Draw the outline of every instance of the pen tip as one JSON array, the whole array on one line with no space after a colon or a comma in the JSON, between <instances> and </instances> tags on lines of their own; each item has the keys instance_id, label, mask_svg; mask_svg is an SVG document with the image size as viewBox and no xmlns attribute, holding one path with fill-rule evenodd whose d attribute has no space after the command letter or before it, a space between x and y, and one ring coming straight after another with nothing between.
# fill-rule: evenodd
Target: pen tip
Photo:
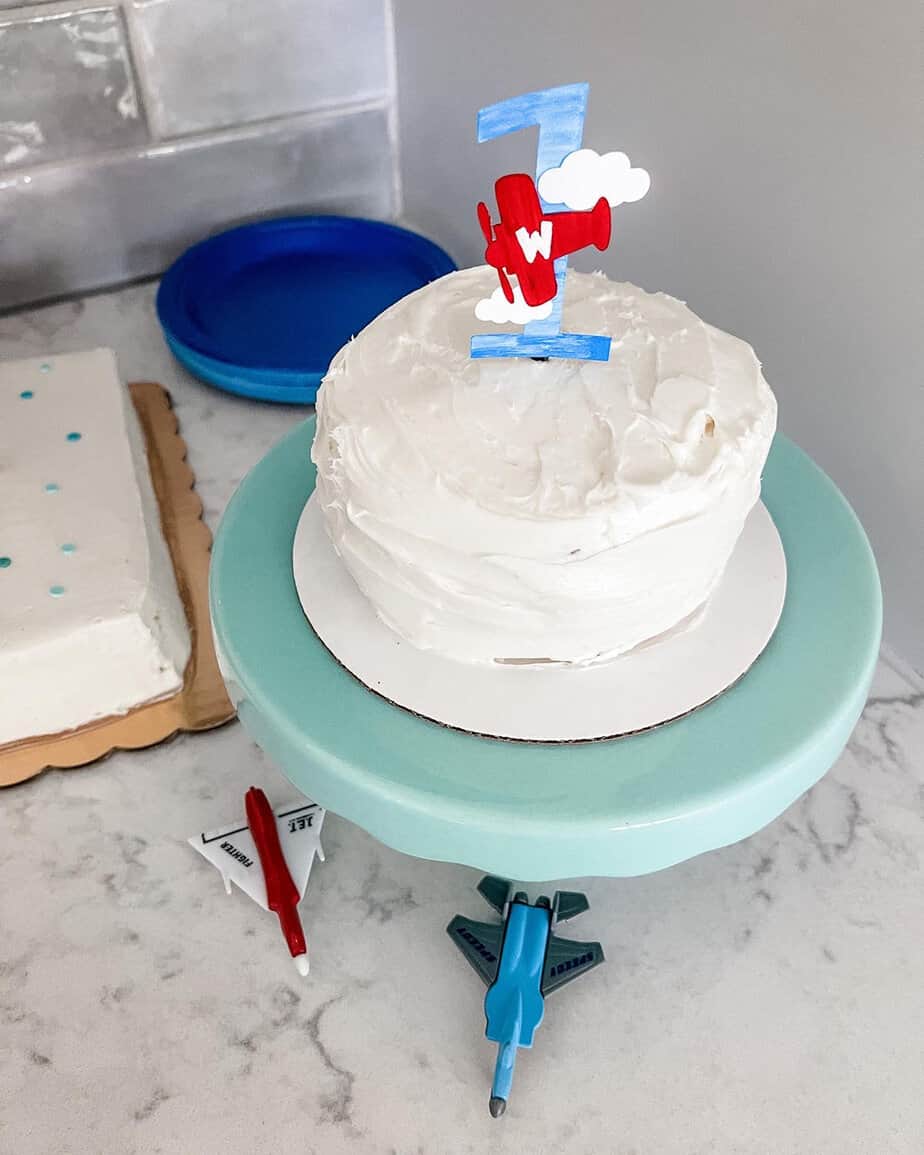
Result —
<instances>
[{"instance_id":1,"label":"pen tip","mask_svg":"<svg viewBox=\"0 0 924 1155\"><path fill-rule=\"evenodd\" d=\"M489 1103L489 1108L491 1116L498 1119L505 1111L507 1104L505 1099L495 1096L491 1096Z\"/></svg>"},{"instance_id":2,"label":"pen tip","mask_svg":"<svg viewBox=\"0 0 924 1155\"><path fill-rule=\"evenodd\" d=\"M293 957L294 963L299 974L303 977L307 976L309 973L309 959L307 953L306 953Z\"/></svg>"}]
</instances>

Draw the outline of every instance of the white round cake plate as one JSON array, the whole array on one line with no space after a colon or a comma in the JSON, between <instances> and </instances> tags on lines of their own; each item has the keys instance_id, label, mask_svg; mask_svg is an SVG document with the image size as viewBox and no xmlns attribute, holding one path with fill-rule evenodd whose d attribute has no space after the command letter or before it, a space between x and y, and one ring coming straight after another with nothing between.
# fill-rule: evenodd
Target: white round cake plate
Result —
<instances>
[{"instance_id":1,"label":"white round cake plate","mask_svg":"<svg viewBox=\"0 0 924 1155\"><path fill-rule=\"evenodd\" d=\"M522 741L571 742L612 738L641 731L680 717L715 698L745 674L769 642L782 611L786 587L786 561L780 537L767 509L760 503L752 510L721 582L704 609L690 623L609 662L589 666L468 664L411 645L382 622L347 570L327 537L316 495L312 495L301 515L293 544L293 572L299 599L312 628L333 656L363 684L387 700L431 721L479 735Z\"/></svg>"}]
</instances>

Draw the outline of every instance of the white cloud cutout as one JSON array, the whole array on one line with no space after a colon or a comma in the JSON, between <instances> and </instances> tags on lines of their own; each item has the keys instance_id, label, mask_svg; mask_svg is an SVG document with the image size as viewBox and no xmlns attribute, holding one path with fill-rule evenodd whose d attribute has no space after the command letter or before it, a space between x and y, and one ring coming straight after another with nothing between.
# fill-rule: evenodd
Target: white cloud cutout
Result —
<instances>
[{"instance_id":1,"label":"white cloud cutout","mask_svg":"<svg viewBox=\"0 0 924 1155\"><path fill-rule=\"evenodd\" d=\"M640 200L650 189L650 175L643 168L633 168L626 154L617 150L601 155L591 149L580 149L569 154L559 167L547 170L539 177L538 188L541 197L550 204L563 204L573 210L587 210L592 208L601 197L605 197L611 207Z\"/></svg>"},{"instance_id":2,"label":"white cloud cutout","mask_svg":"<svg viewBox=\"0 0 924 1155\"><path fill-rule=\"evenodd\" d=\"M531 321L545 319L552 313L553 301L537 306L529 306L524 299L518 286L513 282L514 303L508 302L500 287L496 288L490 297L478 301L475 309L476 317L480 320L500 324L510 323L524 325Z\"/></svg>"}]
</instances>

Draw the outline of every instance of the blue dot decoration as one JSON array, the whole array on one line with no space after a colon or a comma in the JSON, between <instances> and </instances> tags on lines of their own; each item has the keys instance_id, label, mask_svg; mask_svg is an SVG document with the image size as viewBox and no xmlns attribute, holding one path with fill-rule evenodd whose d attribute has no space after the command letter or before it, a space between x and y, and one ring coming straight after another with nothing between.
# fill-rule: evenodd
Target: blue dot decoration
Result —
<instances>
[{"instance_id":1,"label":"blue dot decoration","mask_svg":"<svg viewBox=\"0 0 924 1155\"><path fill-rule=\"evenodd\" d=\"M76 545L69 542L67 542L62 544L60 548L62 553L66 555L72 555L76 550Z\"/></svg>"},{"instance_id":2,"label":"blue dot decoration","mask_svg":"<svg viewBox=\"0 0 924 1155\"><path fill-rule=\"evenodd\" d=\"M49 595L56 598L63 596L65 592L65 586L58 584L56 584L49 587Z\"/></svg>"},{"instance_id":3,"label":"blue dot decoration","mask_svg":"<svg viewBox=\"0 0 924 1155\"><path fill-rule=\"evenodd\" d=\"M59 492L60 486L55 482L47 482L44 487L46 493L53 494Z\"/></svg>"},{"instance_id":4,"label":"blue dot decoration","mask_svg":"<svg viewBox=\"0 0 924 1155\"><path fill-rule=\"evenodd\" d=\"M51 364L46 362L41 364L39 368L42 373L49 373L51 370Z\"/></svg>"},{"instance_id":5,"label":"blue dot decoration","mask_svg":"<svg viewBox=\"0 0 924 1155\"><path fill-rule=\"evenodd\" d=\"M12 564L12 559L8 556L0 556L0 569L4 569L9 568Z\"/></svg>"},{"instance_id":6,"label":"blue dot decoration","mask_svg":"<svg viewBox=\"0 0 924 1155\"><path fill-rule=\"evenodd\" d=\"M30 389L26 389L21 391L19 395L21 399L28 400L34 398L34 391Z\"/></svg>"},{"instance_id":7,"label":"blue dot decoration","mask_svg":"<svg viewBox=\"0 0 924 1155\"><path fill-rule=\"evenodd\" d=\"M82 436L81 432L72 431L74 432L69 432L66 436L67 441L72 442L76 442L81 440Z\"/></svg>"}]
</instances>

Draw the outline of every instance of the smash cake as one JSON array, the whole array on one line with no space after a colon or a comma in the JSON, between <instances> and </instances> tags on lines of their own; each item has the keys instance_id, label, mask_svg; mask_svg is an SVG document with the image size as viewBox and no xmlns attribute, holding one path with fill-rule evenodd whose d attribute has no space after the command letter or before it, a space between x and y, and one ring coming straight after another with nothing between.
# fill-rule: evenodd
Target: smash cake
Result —
<instances>
[{"instance_id":1,"label":"smash cake","mask_svg":"<svg viewBox=\"0 0 924 1155\"><path fill-rule=\"evenodd\" d=\"M0 745L42 735L58 734L179 692L191 650L190 633L162 527L140 426L110 349L0 364Z\"/></svg>"},{"instance_id":2,"label":"smash cake","mask_svg":"<svg viewBox=\"0 0 924 1155\"><path fill-rule=\"evenodd\" d=\"M317 468L316 498L333 548L382 621L414 646L466 663L582 666L603 663L692 622L716 589L760 490L760 477L776 427L776 402L750 345L702 321L682 301L593 274L568 273L564 291L563 326L612 337L608 361L473 358L469 343L480 327L475 308L497 288L496 272L485 265L452 273L396 303L337 354L319 392L312 458Z\"/></svg>"}]
</instances>

